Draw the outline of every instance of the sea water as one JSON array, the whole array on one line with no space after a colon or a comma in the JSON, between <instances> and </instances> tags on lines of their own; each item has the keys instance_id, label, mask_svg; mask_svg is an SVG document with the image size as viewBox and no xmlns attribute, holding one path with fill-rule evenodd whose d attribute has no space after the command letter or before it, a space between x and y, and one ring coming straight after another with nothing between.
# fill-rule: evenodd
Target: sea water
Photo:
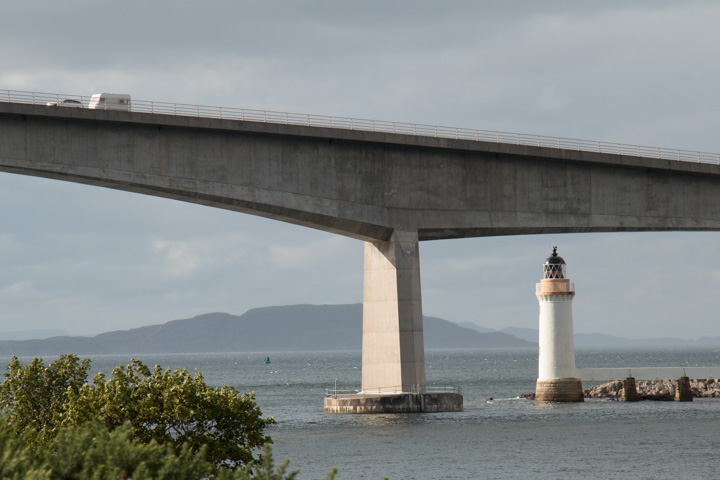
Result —
<instances>
[{"instance_id":1,"label":"sea water","mask_svg":"<svg viewBox=\"0 0 720 480\"><path fill-rule=\"evenodd\" d=\"M720 399L697 399L692 402L648 402L631 403L591 400L577 404L541 404L517 398L521 394L534 391L537 369L537 349L503 350L430 350L426 352L426 373L428 385L461 387L464 398L463 413L368 415L341 415L323 413L323 399L326 389L359 387L361 378L361 352L229 353L169 355L92 356L92 372L109 372L115 366L128 364L133 356L150 365L202 372L207 383L213 386L230 385L241 391L254 391L264 415L274 417L278 423L267 431L274 440L273 453L278 464L285 458L291 459L290 469L300 469L299 480L323 479L334 465L339 468L338 479L398 479L633 478L637 479L720 478ZM578 349L576 356L577 367L670 366L720 366L720 349L654 349ZM268 354L272 363L263 363Z\"/></svg>"}]
</instances>

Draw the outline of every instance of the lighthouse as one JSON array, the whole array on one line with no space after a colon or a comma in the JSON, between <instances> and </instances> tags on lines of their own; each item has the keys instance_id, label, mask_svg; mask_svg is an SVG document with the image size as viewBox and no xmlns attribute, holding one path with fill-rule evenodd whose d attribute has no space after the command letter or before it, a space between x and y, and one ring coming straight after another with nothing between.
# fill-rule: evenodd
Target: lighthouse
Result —
<instances>
[{"instance_id":1,"label":"lighthouse","mask_svg":"<svg viewBox=\"0 0 720 480\"><path fill-rule=\"evenodd\" d=\"M539 358L535 400L541 402L582 402L584 398L580 379L576 375L573 330L572 303L575 294L574 285L567 277L566 264L563 258L557 254L557 247L554 247L552 253L546 260L543 266L543 277L536 287L536 294L539 304Z\"/></svg>"}]
</instances>

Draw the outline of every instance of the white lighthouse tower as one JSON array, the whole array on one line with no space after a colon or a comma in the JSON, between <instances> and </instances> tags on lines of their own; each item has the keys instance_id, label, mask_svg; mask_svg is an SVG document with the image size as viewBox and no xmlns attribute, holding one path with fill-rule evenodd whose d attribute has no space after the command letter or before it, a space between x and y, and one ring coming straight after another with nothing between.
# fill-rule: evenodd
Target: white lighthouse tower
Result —
<instances>
[{"instance_id":1,"label":"white lighthouse tower","mask_svg":"<svg viewBox=\"0 0 720 480\"><path fill-rule=\"evenodd\" d=\"M541 402L582 402L584 398L581 382L576 375L573 331L572 302L575 294L574 285L567 277L565 260L557 254L557 247L554 247L551 255L543 265L543 277L540 283L536 285L536 296L539 302L539 358L535 400Z\"/></svg>"}]
</instances>

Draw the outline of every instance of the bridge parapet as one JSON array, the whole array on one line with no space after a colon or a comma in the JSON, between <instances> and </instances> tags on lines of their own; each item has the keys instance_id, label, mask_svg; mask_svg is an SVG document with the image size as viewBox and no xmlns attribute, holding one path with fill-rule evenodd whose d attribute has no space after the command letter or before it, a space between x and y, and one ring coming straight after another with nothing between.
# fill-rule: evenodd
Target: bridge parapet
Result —
<instances>
[{"instance_id":1,"label":"bridge parapet","mask_svg":"<svg viewBox=\"0 0 720 480\"><path fill-rule=\"evenodd\" d=\"M323 115L179 103L132 99L131 112L215 119L316 127L344 130L398 134L414 136L463 140L512 145L617 155L720 165L720 153L716 153L571 138L467 128ZM89 105L91 96L84 95L8 90L0 89L0 102L46 105L50 103L58 103L68 98L80 101L85 108Z\"/></svg>"}]
</instances>

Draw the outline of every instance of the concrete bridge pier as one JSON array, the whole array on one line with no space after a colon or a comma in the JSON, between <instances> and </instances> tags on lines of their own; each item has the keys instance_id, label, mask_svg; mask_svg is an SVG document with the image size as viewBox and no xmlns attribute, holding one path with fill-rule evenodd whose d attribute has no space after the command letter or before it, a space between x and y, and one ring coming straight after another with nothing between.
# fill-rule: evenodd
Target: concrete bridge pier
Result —
<instances>
[{"instance_id":1,"label":"concrete bridge pier","mask_svg":"<svg viewBox=\"0 0 720 480\"><path fill-rule=\"evenodd\" d=\"M324 399L324 410L328 413L397 413L450 412L463 410L463 396L457 392L428 392L426 386L421 293L418 241L417 231L405 231L395 230L388 241L365 242L363 310L362 384L360 393L330 395Z\"/></svg>"},{"instance_id":2,"label":"concrete bridge pier","mask_svg":"<svg viewBox=\"0 0 720 480\"><path fill-rule=\"evenodd\" d=\"M419 255L417 232L395 230L388 242L365 242L363 308L362 377L362 393L421 392L426 388Z\"/></svg>"}]
</instances>

